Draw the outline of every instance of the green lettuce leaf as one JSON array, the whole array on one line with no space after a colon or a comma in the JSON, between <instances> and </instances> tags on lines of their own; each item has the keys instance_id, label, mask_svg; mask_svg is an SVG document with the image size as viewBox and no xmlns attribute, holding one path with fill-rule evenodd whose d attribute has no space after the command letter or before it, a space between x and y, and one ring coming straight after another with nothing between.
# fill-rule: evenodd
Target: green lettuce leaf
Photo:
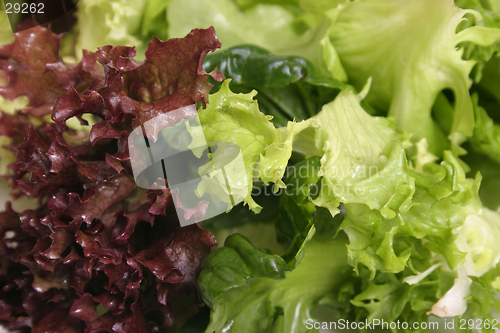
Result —
<instances>
[{"instance_id":1,"label":"green lettuce leaf","mask_svg":"<svg viewBox=\"0 0 500 333\"><path fill-rule=\"evenodd\" d=\"M473 95L475 120L476 122L473 135L470 141L472 147L476 152L485 154L495 161L500 163L500 125L497 124L490 118L485 109L478 105L478 94Z\"/></svg>"},{"instance_id":2,"label":"green lettuce leaf","mask_svg":"<svg viewBox=\"0 0 500 333\"><path fill-rule=\"evenodd\" d=\"M75 36L74 55L77 58L81 58L82 49L86 49L94 52L99 47L106 45L135 46L137 53L137 59L143 58L150 39L143 39L141 35L141 24L143 15L150 20L152 18L143 13L146 7L151 11L157 9L157 7L145 0L134 1L130 0L79 0L77 7L76 15L77 21L74 32ZM150 24L148 20L145 24Z\"/></svg>"},{"instance_id":3,"label":"green lettuce leaf","mask_svg":"<svg viewBox=\"0 0 500 333\"><path fill-rule=\"evenodd\" d=\"M473 180L465 178L459 161L449 152L445 152L445 160L439 164L431 162L424 165L424 173L411 172L417 184L412 207L405 213L393 219L383 218L379 211L370 209L364 204L345 204L346 212L340 228L349 236L348 252L349 262L355 269L356 275L340 289L348 293L335 295L336 305L350 298L352 306L344 305L344 316L356 315L370 319L400 320L410 322L426 322L430 313L440 316L465 316L460 318L471 318L471 313L482 319L491 319L492 294L485 300L477 299L486 297L477 284L478 278L497 265L500 259L500 249L496 240L500 235L500 214L482 208L476 194L480 179ZM478 309L478 302L487 304ZM490 279L492 275L486 275L485 280Z\"/></svg>"},{"instance_id":4,"label":"green lettuce leaf","mask_svg":"<svg viewBox=\"0 0 500 333\"><path fill-rule=\"evenodd\" d=\"M142 39L147 41L152 39L153 35L161 40L165 40L169 38L168 33L167 8L171 0L148 0L145 5L141 22L141 27L140 32Z\"/></svg>"},{"instance_id":5,"label":"green lettuce leaf","mask_svg":"<svg viewBox=\"0 0 500 333\"><path fill-rule=\"evenodd\" d=\"M487 112L491 118L498 122L500 119L500 113L499 109L500 101L500 84L497 77L500 75L500 56L497 55L492 57L486 64L482 73L482 78L480 82L472 87L473 91L477 92L479 96L478 102Z\"/></svg>"},{"instance_id":6,"label":"green lettuce leaf","mask_svg":"<svg viewBox=\"0 0 500 333\"><path fill-rule=\"evenodd\" d=\"M301 261L305 244L312 238L315 232L315 222L316 208L311 199L311 192L318 192L317 184L320 179L319 175L320 165L319 157L313 157L313 158L302 161L290 167L284 180L287 187L280 196L279 217L276 221L276 234L277 240L284 246L285 251L282 256L291 268L295 268Z\"/></svg>"},{"instance_id":7,"label":"green lettuce leaf","mask_svg":"<svg viewBox=\"0 0 500 333\"><path fill-rule=\"evenodd\" d=\"M217 93L210 95L210 101L206 108L198 111L201 126L188 128L193 139L190 147L199 147L203 145L197 141L204 138L209 146L211 142L230 142L240 147L244 163L245 170L235 169L227 173L227 184L224 177L208 177L207 173L213 167L210 162L205 166L200 167L199 172L202 180L198 186L197 193L200 197L207 192L223 200L235 197L234 201L243 201L255 212L260 212L261 208L252 198L253 179L260 180L267 185L271 182L275 184L275 191L285 187L282 178L292 153L292 145L295 135L311 125L309 121L304 121L299 123L289 122L286 127L276 129L270 121L273 117L265 115L259 111L258 104L253 98L257 92L246 94L234 94L229 88L229 80L226 80ZM193 149L194 153L199 157L204 151ZM218 149L214 154L224 154L223 149ZM232 202L227 202L229 210L232 206Z\"/></svg>"},{"instance_id":8,"label":"green lettuce leaf","mask_svg":"<svg viewBox=\"0 0 500 333\"><path fill-rule=\"evenodd\" d=\"M280 54L287 54L304 57L309 60L314 64L316 73L323 76L334 78L342 82L347 81L347 75L342 65L339 57L328 36L330 30L332 25L332 18L324 16L319 23L308 30L295 40L280 48L272 48L273 52Z\"/></svg>"},{"instance_id":9,"label":"green lettuce leaf","mask_svg":"<svg viewBox=\"0 0 500 333\"><path fill-rule=\"evenodd\" d=\"M314 200L315 204L329 209L333 216L338 212L339 203L363 203L374 209L381 211L382 215L391 218L395 216L399 211L404 212L411 206L410 200L414 190L414 185L408 174L408 164L403 144L404 138L396 132L392 123L386 118L369 116L359 104L366 94L369 88L369 83L360 94L356 94L351 90L343 90L334 101L324 106L320 112L311 119L317 124L315 140L316 149L322 152L321 165L319 175L323 177L322 186L319 196Z\"/></svg>"},{"instance_id":10,"label":"green lettuce leaf","mask_svg":"<svg viewBox=\"0 0 500 333\"><path fill-rule=\"evenodd\" d=\"M490 311L492 299L484 298L484 286L481 286L480 279L486 272L494 270L500 260L500 248L497 241L500 231L500 214L485 209L483 213L473 214L469 215L457 231L458 236L456 242L457 247L466 254L464 263L458 270L458 277L454 282L453 287L447 291L433 307L429 313L447 317L456 316L461 320L463 316L468 317L472 314L486 320L492 320ZM490 282L488 275L482 281L487 283ZM478 310L478 302L480 306Z\"/></svg>"},{"instance_id":11,"label":"green lettuce leaf","mask_svg":"<svg viewBox=\"0 0 500 333\"><path fill-rule=\"evenodd\" d=\"M206 332L265 332L286 333L311 332L306 325L307 320L312 320L311 312L324 295L334 291L347 279L347 274L342 272L345 267L345 240L326 241L314 240L307 243L304 257L300 265L293 272L288 272L288 267L284 260L278 257L257 249L242 236L235 233L227 239L224 247L215 249L204 262L204 268L198 280L198 287L204 301L211 309L211 320ZM324 253L336 253L334 260Z\"/></svg>"},{"instance_id":12,"label":"green lettuce leaf","mask_svg":"<svg viewBox=\"0 0 500 333\"><path fill-rule=\"evenodd\" d=\"M454 271L464 264L466 252L461 251L456 243L457 236L455 231L460 228L469 214L479 214L481 206L477 193L480 177L475 180L466 178L464 171L459 162L450 152L445 152L445 158L440 164L432 163L425 164L422 173L413 171L409 172L416 185L414 194L412 198L413 204L408 211L403 212L392 218L384 217L379 210L370 210L366 205L352 204L346 204L346 215L341 227L349 237L349 256L350 264L356 269L360 263L369 268L373 277L377 271L396 273L403 271L407 265L412 265L411 257L417 250L417 243L438 255L443 256L450 268ZM420 243L425 238L425 245Z\"/></svg>"},{"instance_id":13,"label":"green lettuce leaf","mask_svg":"<svg viewBox=\"0 0 500 333\"><path fill-rule=\"evenodd\" d=\"M457 30L463 30L472 26L476 26L490 28L500 28L500 3L496 0L459 0L455 1L455 5L461 8L468 9L472 9L476 11L480 14L482 19L478 20L473 16L469 16L467 20L462 21ZM500 49L500 40L490 45L479 45L473 42L466 42L461 45L464 49L464 58L470 60L474 60L476 64L472 71L471 76L476 84L481 81L485 72L485 64L490 60L492 56L499 53Z\"/></svg>"},{"instance_id":14,"label":"green lettuce leaf","mask_svg":"<svg viewBox=\"0 0 500 333\"><path fill-rule=\"evenodd\" d=\"M361 268L358 274L353 274L351 278L340 287L340 291L334 295L328 295L320 302L325 305L334 308L339 312L341 317L350 321L360 322L373 321L372 324L379 322L377 326L368 327L365 331L374 332L388 332L381 328L381 321L390 322L409 322L408 329L396 329L391 331L398 332L430 332L426 329L413 328L411 323L424 323L433 321L425 312L452 286L455 274L445 271L434 270L418 283L408 284L401 278L412 272L408 269L402 274L378 273L373 280L369 280L370 272L365 268ZM424 260L429 261L429 257Z\"/></svg>"},{"instance_id":15,"label":"green lettuce leaf","mask_svg":"<svg viewBox=\"0 0 500 333\"><path fill-rule=\"evenodd\" d=\"M266 248L274 254L281 255L284 253L283 246L276 240L275 223L279 216L279 210L275 208L280 205L281 195L274 193L272 185L266 186L259 182L254 182L252 194L253 198L263 209L257 214L249 209L241 203L232 208L231 211L201 222L200 225L214 235L217 240L219 245L223 245L226 238L235 233L241 234L247 238L258 248Z\"/></svg>"},{"instance_id":16,"label":"green lettuce leaf","mask_svg":"<svg viewBox=\"0 0 500 333\"><path fill-rule=\"evenodd\" d=\"M457 244L463 252L467 253L466 263L465 267L469 276L481 276L491 269L495 268L500 260L500 245L497 240L500 235L500 213L484 208L482 214L473 214L469 215L460 228L458 233Z\"/></svg>"},{"instance_id":17,"label":"green lettuce leaf","mask_svg":"<svg viewBox=\"0 0 500 333\"><path fill-rule=\"evenodd\" d=\"M474 14L479 19L477 12L458 8L450 1L440 1L426 0L422 2L385 0L381 1L363 0L350 3L341 10L330 32L332 43L338 53L351 81L359 88L365 83L368 77L373 77L373 85L367 97L368 101L376 108L388 111L389 116L395 117L395 124L401 129L413 134L415 142L426 136L430 151L439 156L448 148L447 137L451 138L455 144L461 144L464 137L471 137L474 126L474 117L470 97L468 92L471 82L468 76L475 62L462 59L463 50L457 48L457 44L468 41L482 45L489 45L500 38L500 30L486 27L471 27L456 33L457 27L467 13ZM445 89L451 89L455 97L453 117L449 133L445 133L432 119L431 108L439 92Z\"/></svg>"},{"instance_id":18,"label":"green lettuce leaf","mask_svg":"<svg viewBox=\"0 0 500 333\"><path fill-rule=\"evenodd\" d=\"M482 176L483 180L479 189L479 196L484 206L494 210L500 209L500 197L498 194L498 188L500 188L500 163L497 163L487 156L483 154L479 154L472 151L463 157L464 161L470 166L471 170L469 176L475 175L479 172ZM472 150L472 148L468 149Z\"/></svg>"},{"instance_id":19,"label":"green lettuce leaf","mask_svg":"<svg viewBox=\"0 0 500 333\"><path fill-rule=\"evenodd\" d=\"M193 26L201 27L213 25L217 32L218 38L226 48L242 44L252 44L260 46L272 51L273 48L283 46L296 39L299 35L294 26L296 15L285 7L275 4L258 4L242 11L234 1L230 0L201 1L193 0L186 1L172 0L168 6L169 36L176 37L184 35L191 30Z\"/></svg>"},{"instance_id":20,"label":"green lettuce leaf","mask_svg":"<svg viewBox=\"0 0 500 333\"><path fill-rule=\"evenodd\" d=\"M465 320L469 323L477 318L483 318L483 323L482 332L489 333L493 333L497 331L495 328L499 327L494 323L498 322L498 314L500 310L500 301L495 298L494 295L500 293L500 286L498 277L500 274L500 266L498 265L480 277L471 276L472 282L470 288L470 295L468 298L468 307L466 312L462 315L456 318L456 322L463 324L463 320ZM460 328L464 326L464 325L457 325L457 332L466 332L470 325L465 325L466 330ZM496 311L497 316L493 316Z\"/></svg>"}]
</instances>

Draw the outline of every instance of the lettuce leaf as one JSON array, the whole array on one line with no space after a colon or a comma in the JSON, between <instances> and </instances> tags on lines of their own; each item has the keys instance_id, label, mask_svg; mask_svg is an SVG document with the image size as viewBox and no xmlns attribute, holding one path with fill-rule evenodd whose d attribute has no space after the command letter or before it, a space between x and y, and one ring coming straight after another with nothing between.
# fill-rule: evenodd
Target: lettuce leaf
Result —
<instances>
[{"instance_id":1,"label":"lettuce leaf","mask_svg":"<svg viewBox=\"0 0 500 333\"><path fill-rule=\"evenodd\" d=\"M182 305L176 315L177 298L195 292L202 261L217 243L212 234L197 225L180 228L170 190L140 190L135 183L131 168L127 140L132 129L157 116L188 105L206 103L211 86L207 81L209 75L222 80L220 72L207 73L200 68L205 54L220 46L213 29L194 30L184 38L164 42L154 39L149 45L144 63L133 59L136 50L127 46L103 46L95 53L85 51L83 60L77 65L64 62L60 55L60 36L43 27L35 27L15 34L15 42L0 47L0 66L7 76L7 84L0 87L0 94L4 99L14 101L9 107L12 114L4 112L0 115L0 135L9 139L9 149L16 159L8 167L12 171L8 178L11 186L20 194L39 199L39 208L16 212L8 202L0 215L0 279L2 284L0 321L12 330L40 332L54 331L61 332L148 332L170 327L174 330L197 311L196 300ZM77 118L83 126L89 127L83 115L92 115L102 118L88 130L73 129L66 124L68 119ZM19 96L27 96L28 102L23 104ZM45 116L52 112L52 122Z\"/></svg>"},{"instance_id":2,"label":"lettuce leaf","mask_svg":"<svg viewBox=\"0 0 500 333\"><path fill-rule=\"evenodd\" d=\"M82 48L94 52L99 47L107 45L112 45L135 46L139 51L140 58L147 49L147 42L142 40L139 34L141 27L141 17L146 5L147 1L143 0L138 1L122 0L105 1L97 0L82 0L78 2L76 14L77 20L75 31L76 38L74 48L76 58L80 58Z\"/></svg>"},{"instance_id":3,"label":"lettuce leaf","mask_svg":"<svg viewBox=\"0 0 500 333\"><path fill-rule=\"evenodd\" d=\"M480 173L483 178L479 191L480 198L484 206L493 210L497 210L500 206L500 198L497 194L498 190L498 186L500 186L500 164L494 161L486 155L471 152L464 157L464 161L470 166L471 170L468 176Z\"/></svg>"},{"instance_id":4,"label":"lettuce leaf","mask_svg":"<svg viewBox=\"0 0 500 333\"><path fill-rule=\"evenodd\" d=\"M458 276L454 283L453 287L435 304L429 313L433 313L439 316L457 316L460 320L463 316L470 317L471 313L484 319L492 319L490 309L493 304L492 298L484 298L485 287L481 285L481 280L488 285L491 283L491 275L487 274L484 278L482 276L487 272L494 271L500 260L500 249L496 243L495 239L500 232L500 216L498 213L485 209L483 214L472 214L467 217L462 226L457 229L457 239L456 244L460 250L466 253L465 262L458 271ZM484 327L489 330L492 327ZM478 302L480 306L478 309Z\"/></svg>"},{"instance_id":5,"label":"lettuce leaf","mask_svg":"<svg viewBox=\"0 0 500 333\"><path fill-rule=\"evenodd\" d=\"M94 52L100 47L110 45L135 47L137 51L137 59L143 60L149 41L156 37L162 40L168 40L168 24L166 11L169 1L142 0L138 1L120 0L107 1L95 0L79 0L77 6L76 15L76 25L69 33L63 42L64 55L70 59L82 59L82 48Z\"/></svg>"},{"instance_id":6,"label":"lettuce leaf","mask_svg":"<svg viewBox=\"0 0 500 333\"><path fill-rule=\"evenodd\" d=\"M87 86L89 82L86 82L86 70L90 70L95 60L85 59L77 66L70 64L64 63L59 54L61 36L54 34L46 29L33 28L16 33L16 38L14 42L0 47L0 69L8 79L5 85L0 85L0 95L7 100L15 100L27 96L29 100L28 107L23 107L23 112L39 117L49 114L53 111L52 107L56 99L65 94L70 87L76 87ZM32 42L33 38L40 42Z\"/></svg>"},{"instance_id":7,"label":"lettuce leaf","mask_svg":"<svg viewBox=\"0 0 500 333\"><path fill-rule=\"evenodd\" d=\"M209 69L217 67L227 77L232 79L232 83L253 87L278 88L282 88L290 84L294 83L307 76L308 72L312 67L305 59L294 56L282 56L273 54L265 49L258 46L249 44L230 48L220 52L212 54L206 57L204 61L204 67Z\"/></svg>"},{"instance_id":8,"label":"lettuce leaf","mask_svg":"<svg viewBox=\"0 0 500 333\"><path fill-rule=\"evenodd\" d=\"M498 278L500 266L497 265L479 278L474 276L470 278L472 279L470 290L471 290L467 311L462 315L457 318L457 322L464 319L467 320L478 318L485 318L485 323L494 323L497 319L494 315L494 313L500 311L500 302L493 296L499 292ZM493 325L485 325L482 329L483 332L492 333L496 331ZM460 328L456 331L460 332L467 331Z\"/></svg>"},{"instance_id":9,"label":"lettuce leaf","mask_svg":"<svg viewBox=\"0 0 500 333\"><path fill-rule=\"evenodd\" d=\"M368 101L376 108L388 111L388 115L394 117L396 125L401 129L413 134L413 139L417 141L423 137L427 138L431 152L439 156L448 146L447 137L457 144L462 144L463 138L472 136L474 125L474 117L469 92L471 81L468 75L474 65L474 61L466 61L462 59L463 50L456 47L460 43L468 41L482 45L489 45L500 38L500 30L486 27L471 27L456 33L456 29L465 14L471 13L480 18L476 11L459 9L450 1L428 1L424 3L408 1L396 2L389 0L380 2L367 0L353 2L345 6L340 12L330 32L331 40L351 80L357 88L361 87L369 77L373 77L373 85L367 97ZM453 117L449 132L445 134L432 119L431 108L439 92L445 89L451 89L455 97Z\"/></svg>"},{"instance_id":10,"label":"lettuce leaf","mask_svg":"<svg viewBox=\"0 0 500 333\"><path fill-rule=\"evenodd\" d=\"M369 89L368 84L363 91L357 95L351 90L342 91L334 101L324 106L320 112L311 119L317 124L315 140L316 148L322 153L321 164L319 175L323 177L322 187L319 196L314 200L315 204L329 209L333 216L337 214L339 203L364 203L372 209L380 210L383 216L393 218L399 211L404 212L411 206L410 200L414 190L414 186L408 174L406 155L403 145L403 138L397 133L389 120L382 117L373 117L366 113L359 104Z\"/></svg>"},{"instance_id":11,"label":"lettuce leaf","mask_svg":"<svg viewBox=\"0 0 500 333\"><path fill-rule=\"evenodd\" d=\"M454 3L455 5L461 8L468 9L472 9L476 11L480 14L481 18L479 19L469 16L467 20L462 21L458 28L462 30L472 26L475 26L491 28L500 28L500 18L499 11L500 9L497 1L483 0L459 0ZM477 83L481 81L484 75L488 75L486 67L486 63L495 55L498 55L500 50L500 41L497 40L496 42L489 45L479 45L473 42L468 42L462 43L464 50L464 55L465 59L475 60L476 64L471 74L471 78Z\"/></svg>"},{"instance_id":12,"label":"lettuce leaf","mask_svg":"<svg viewBox=\"0 0 500 333\"><path fill-rule=\"evenodd\" d=\"M369 311L368 318L383 318L394 320L400 317L421 320L433 306L439 307L453 284L452 279L464 268L471 250L461 247L458 235L460 229L469 216L480 213L481 205L477 196L480 178L467 179L461 162L449 151L445 151L441 163L427 149L425 140L418 144L418 153L413 159L414 166L406 159L407 136L398 133L390 119L371 116L360 106L369 89L369 84L358 94L349 88L340 92L334 101L323 106L322 110L310 119L310 123L295 138L293 148L311 158L290 166L290 169L304 167L307 171L305 176L298 173L286 175L283 181L287 187L280 196L280 215L276 220L277 239L285 248L283 259L290 269L302 267L302 256L307 256L308 241L315 232L317 222L323 233L335 228L335 223L326 228L319 223L332 218L322 215L321 207L328 208L333 217L346 207L339 229L348 236L347 253L348 262L360 276L357 281L365 288L352 294L354 308L351 313L365 314L362 309ZM226 70L242 81L241 71L236 67ZM315 184L320 185L319 195L313 195L309 192ZM439 285L442 279L447 279L446 288ZM405 295L402 299L394 295ZM270 321L266 327L273 327Z\"/></svg>"},{"instance_id":13,"label":"lettuce leaf","mask_svg":"<svg viewBox=\"0 0 500 333\"><path fill-rule=\"evenodd\" d=\"M169 35L173 37L183 36L194 27L214 26L220 39L226 48L235 46L239 44L252 44L260 46L271 51L275 48L286 45L297 38L299 34L294 28L295 16L293 12L282 6L274 4L259 4L242 11L233 0L199 1L194 0L188 1L182 1L172 0L168 7Z\"/></svg>"},{"instance_id":14,"label":"lettuce leaf","mask_svg":"<svg viewBox=\"0 0 500 333\"><path fill-rule=\"evenodd\" d=\"M342 271L345 266L345 244L343 240L313 241L307 243L304 257L300 265L293 271L289 273L287 264L279 257L254 248L242 235L234 234L227 239L224 247L215 249L204 262L204 268L199 279L198 286L204 301L211 308L211 317L207 332L258 332L262 331L281 332L310 332L305 324L308 319L312 319L311 312L325 294L336 291L339 285L343 283L348 276ZM336 253L335 261L324 255L324 253Z\"/></svg>"},{"instance_id":15,"label":"lettuce leaf","mask_svg":"<svg viewBox=\"0 0 500 333\"><path fill-rule=\"evenodd\" d=\"M494 120L490 118L486 111L478 105L478 96L476 93L473 97L475 118L476 122L473 135L470 141L472 147L476 152L485 154L498 163L500 163L500 125L495 124Z\"/></svg>"},{"instance_id":16,"label":"lettuce leaf","mask_svg":"<svg viewBox=\"0 0 500 333\"><path fill-rule=\"evenodd\" d=\"M190 147L200 147L196 140L203 135L207 143L228 142L236 144L240 147L244 162L245 170L233 170L227 173L227 184L224 178L208 177L206 170L214 167L210 165L200 167L199 172L202 180L198 186L197 195L202 196L206 191L224 200L228 200L234 196L239 203L242 199L254 212L260 212L261 208L251 197L253 179L260 179L266 184L272 182L276 184L275 191L285 186L281 179L285 173L285 169L292 152L292 145L295 135L309 126L309 121L304 121L299 123L289 122L287 127L277 129L270 121L273 117L265 115L259 111L257 102L253 100L255 92L247 94L234 94L229 88L229 79L223 83L218 92L210 96L210 102L205 109L199 110L200 127L189 128L193 140ZM203 152L193 149L194 154L200 157ZM227 202L229 210L233 205L232 200ZM225 153L219 148L215 153L221 154ZM227 195L217 195L217 191L221 191Z\"/></svg>"},{"instance_id":17,"label":"lettuce leaf","mask_svg":"<svg viewBox=\"0 0 500 333\"><path fill-rule=\"evenodd\" d=\"M295 164L288 169L284 181L287 186L280 197L279 216L276 222L276 234L277 240L284 246L285 251L282 256L291 268L295 268L301 261L305 244L312 238L316 230L315 225L315 218L318 212L316 207L312 202L311 196L317 194L318 188L320 164L319 157L314 157Z\"/></svg>"}]
</instances>

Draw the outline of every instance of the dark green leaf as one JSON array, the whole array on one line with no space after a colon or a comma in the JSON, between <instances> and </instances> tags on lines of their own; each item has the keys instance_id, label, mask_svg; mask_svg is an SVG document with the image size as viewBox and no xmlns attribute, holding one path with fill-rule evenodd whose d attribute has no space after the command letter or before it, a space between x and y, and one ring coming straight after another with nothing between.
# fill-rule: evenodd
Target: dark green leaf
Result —
<instances>
[{"instance_id":1,"label":"dark green leaf","mask_svg":"<svg viewBox=\"0 0 500 333\"><path fill-rule=\"evenodd\" d=\"M316 194L319 190L317 184L320 178L318 174L320 166L320 157L314 157L298 163L290 167L285 178L286 190L281 194L280 207L280 215L276 222L276 229L277 239L285 248L285 253L283 257L289 264L290 267L295 267L300 261L304 245L313 235L315 231L313 218L316 208L310 201L309 196L312 188L316 187Z\"/></svg>"},{"instance_id":2,"label":"dark green leaf","mask_svg":"<svg viewBox=\"0 0 500 333\"><path fill-rule=\"evenodd\" d=\"M325 294L335 292L339 286L345 282L347 274L341 270L346 267L346 253L345 240L313 240L307 244L302 264L290 273L286 264L279 256L273 256L255 248L248 240L240 235L231 235L226 242L225 247L214 250L204 262L204 268L198 281L198 286L204 301L211 309L211 319L207 332L245 333L250 332L283 333L303 333L310 332L303 323L312 319L311 312ZM325 253L336 253L335 257L325 256Z\"/></svg>"},{"instance_id":3,"label":"dark green leaf","mask_svg":"<svg viewBox=\"0 0 500 333\"><path fill-rule=\"evenodd\" d=\"M289 56L281 56L273 55L268 51L260 47L253 45L243 45L207 56L204 61L203 67L208 70L212 70L217 66L222 73L228 78L232 78L235 84L267 88L282 88L303 78L307 75L309 65L307 61L299 57Z\"/></svg>"},{"instance_id":4,"label":"dark green leaf","mask_svg":"<svg viewBox=\"0 0 500 333\"><path fill-rule=\"evenodd\" d=\"M286 126L287 122L294 119L298 121L306 119L318 113L323 105L333 100L340 90L345 89L348 85L330 77L324 77L317 74L315 69L310 62L302 58L294 56L282 56L274 55L262 48L252 45L242 45L217 53L208 55L205 59L203 66L208 72L217 66L225 76L232 79L231 86L232 91L246 93L256 89L258 93L256 97L261 111L274 117L273 122L277 125ZM216 90L221 85L216 82L212 81Z\"/></svg>"}]
</instances>

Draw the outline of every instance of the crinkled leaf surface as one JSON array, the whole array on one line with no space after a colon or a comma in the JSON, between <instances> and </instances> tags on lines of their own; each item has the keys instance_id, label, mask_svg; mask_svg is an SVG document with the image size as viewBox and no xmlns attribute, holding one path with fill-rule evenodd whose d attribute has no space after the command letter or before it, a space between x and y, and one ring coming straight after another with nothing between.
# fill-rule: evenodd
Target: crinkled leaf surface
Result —
<instances>
[{"instance_id":1,"label":"crinkled leaf surface","mask_svg":"<svg viewBox=\"0 0 500 333\"><path fill-rule=\"evenodd\" d=\"M316 230L314 224L317 207L312 203L311 192L317 194L319 188L317 184L320 178L318 175L320 167L320 162L319 157L314 157L295 164L288 170L284 181L287 187L280 196L280 214L276 222L276 236L279 242L284 246L285 250L283 257L291 268L295 267L299 264L302 257L305 244L311 239Z\"/></svg>"},{"instance_id":2,"label":"crinkled leaf surface","mask_svg":"<svg viewBox=\"0 0 500 333\"><path fill-rule=\"evenodd\" d=\"M53 111L53 122L19 113L1 115L0 134L8 138L16 160L8 166L12 172L9 179L18 192L40 200L39 209L16 213L9 204L0 215L1 294L2 316L0 320L14 330L30 330L34 332L149 332L177 325L173 296L194 292L202 261L216 243L214 236L197 225L179 228L170 190L140 190L135 184L131 169L127 138L133 128L161 114L199 102L206 102L211 85L207 81L208 75L201 67L204 55L220 45L212 29L194 31L185 38L164 42L155 39L151 42L144 62L134 61L135 51L132 47L104 46L95 53L85 51L83 59L78 65L66 65L59 56L59 37L41 26L15 34L16 42L0 47L0 61L2 68L8 67L8 85L0 87L0 96L10 100L25 94L29 100L25 113L40 116ZM86 127L85 113L102 118L89 131L67 126L66 121L75 117ZM187 313L196 312L196 305L192 303ZM220 73L216 71L212 75L221 80Z\"/></svg>"},{"instance_id":3,"label":"crinkled leaf surface","mask_svg":"<svg viewBox=\"0 0 500 333\"><path fill-rule=\"evenodd\" d=\"M340 203L364 203L372 209L378 209L384 216L393 217L400 211L404 212L409 208L414 186L408 174L406 155L403 146L402 138L395 130L390 120L380 117L373 117L366 113L359 104L365 92L357 95L351 90L345 90L340 93L334 101L324 106L320 112L311 119L317 124L315 140L316 147L322 154L319 175L323 177L321 192L314 202L318 205L329 209L334 216Z\"/></svg>"},{"instance_id":4,"label":"crinkled leaf surface","mask_svg":"<svg viewBox=\"0 0 500 333\"><path fill-rule=\"evenodd\" d=\"M197 149L200 145L198 141L204 137L207 144L222 142L227 142L235 144L240 148L244 164L245 170L234 169L227 173L227 185L224 179L206 176L208 170L215 168L211 164L200 168L200 175L203 179L198 186L198 193L201 197L206 191L223 200L229 200L229 194L238 198L242 198L252 211L259 212L261 208L251 197L253 179L260 179L266 184L272 182L276 184L276 191L284 186L282 179L287 164L292 152L292 144L295 135L309 126L309 121L304 121L299 123L289 122L286 128L275 128L270 121L272 116L267 116L259 111L258 104L253 98L256 92L245 94L235 94L229 88L229 81L225 81L218 92L212 95L206 108L199 111L201 126L190 128L190 132L193 140L190 146L196 154L201 156L202 152ZM222 150L218 149L215 154L225 154ZM228 193L228 183L232 193ZM230 209L232 202L227 202Z\"/></svg>"},{"instance_id":5,"label":"crinkled leaf surface","mask_svg":"<svg viewBox=\"0 0 500 333\"><path fill-rule=\"evenodd\" d=\"M282 332L307 332L305 321L311 318L311 311L325 294L335 290L347 277L341 272L345 264L345 241L312 241L307 243L304 257L301 264L292 272L287 273L288 267L281 258L256 249L242 235L234 234L227 239L224 247L214 250L206 260L198 283L199 289L205 302L211 309L211 320L206 332L259 332L263 331ZM332 260L324 254L330 252L337 260Z\"/></svg>"},{"instance_id":6,"label":"crinkled leaf surface","mask_svg":"<svg viewBox=\"0 0 500 333\"><path fill-rule=\"evenodd\" d=\"M137 1L122 0L104 1L96 0L98 1L79 1L76 13L77 19L76 28L76 39L74 48L76 57L80 57L81 50L85 49L95 52L97 48L107 45L114 45L133 46L138 48L141 59L147 47L149 40L145 41L140 34L141 24L145 28L146 24L142 24L141 19L141 15L147 15L151 10L147 5L148 2L143 0Z\"/></svg>"},{"instance_id":7,"label":"crinkled leaf surface","mask_svg":"<svg viewBox=\"0 0 500 333\"><path fill-rule=\"evenodd\" d=\"M445 137L449 136L457 143L462 143L461 137L468 137L472 135L474 120L472 105L468 91L471 84L469 74L475 62L462 60L462 50L456 47L461 42L469 41L482 45L488 45L500 38L500 30L492 28L472 27L458 33L454 32L465 14L471 12L457 7L450 1L431 1L421 2L388 0L384 1L365 0L351 3L345 6L338 15L330 33L332 43L339 55L349 77L357 88L363 86L369 76L373 78L373 86L367 98L376 108L389 111L389 115L395 117L395 123L401 129L414 134L414 139L427 138L432 153L440 154L447 146ZM453 90L455 98L453 119L449 133L444 133L431 118L431 109L438 93L445 88Z\"/></svg>"},{"instance_id":8,"label":"crinkled leaf surface","mask_svg":"<svg viewBox=\"0 0 500 333\"><path fill-rule=\"evenodd\" d=\"M36 27L16 33L14 42L0 47L0 68L7 76L8 82L6 86L0 85L0 95L5 98L11 100L21 96L28 96L30 102L24 112L38 116L42 116L51 113L54 102L57 97L64 95L69 87L77 87L81 84L85 84L85 78L82 72L74 65L64 63L59 55L60 35L55 35L49 30L40 27Z\"/></svg>"}]
</instances>

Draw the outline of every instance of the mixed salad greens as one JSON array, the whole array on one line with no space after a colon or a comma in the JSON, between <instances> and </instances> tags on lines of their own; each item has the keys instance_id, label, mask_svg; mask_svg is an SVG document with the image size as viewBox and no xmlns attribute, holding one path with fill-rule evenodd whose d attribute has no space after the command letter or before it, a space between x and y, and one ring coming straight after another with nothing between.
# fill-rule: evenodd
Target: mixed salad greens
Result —
<instances>
[{"instance_id":1,"label":"mixed salad greens","mask_svg":"<svg viewBox=\"0 0 500 333\"><path fill-rule=\"evenodd\" d=\"M0 321L11 329L26 332L253 332L294 333L318 331L312 324L319 306L331 309L329 320L405 322L411 326L389 329L395 332L428 332L410 325L439 317L449 318L457 331L493 332L500 327L500 195L500 0L333 0L79 0L75 25L66 35L58 35L32 21L21 23L28 28L3 39L0 53L0 169L15 197L30 197L32 209L13 209L9 202L0 214ZM200 168L198 192L226 202L229 212L181 229L170 190L143 190L134 183L127 140L131 131L158 116L196 103L201 127L190 129L194 148L200 130L208 142L230 142L239 145L246 170L230 169L224 179L207 176L207 168ZM232 208L231 196L243 198L243 202ZM388 331L379 326L365 331Z\"/></svg>"}]
</instances>

